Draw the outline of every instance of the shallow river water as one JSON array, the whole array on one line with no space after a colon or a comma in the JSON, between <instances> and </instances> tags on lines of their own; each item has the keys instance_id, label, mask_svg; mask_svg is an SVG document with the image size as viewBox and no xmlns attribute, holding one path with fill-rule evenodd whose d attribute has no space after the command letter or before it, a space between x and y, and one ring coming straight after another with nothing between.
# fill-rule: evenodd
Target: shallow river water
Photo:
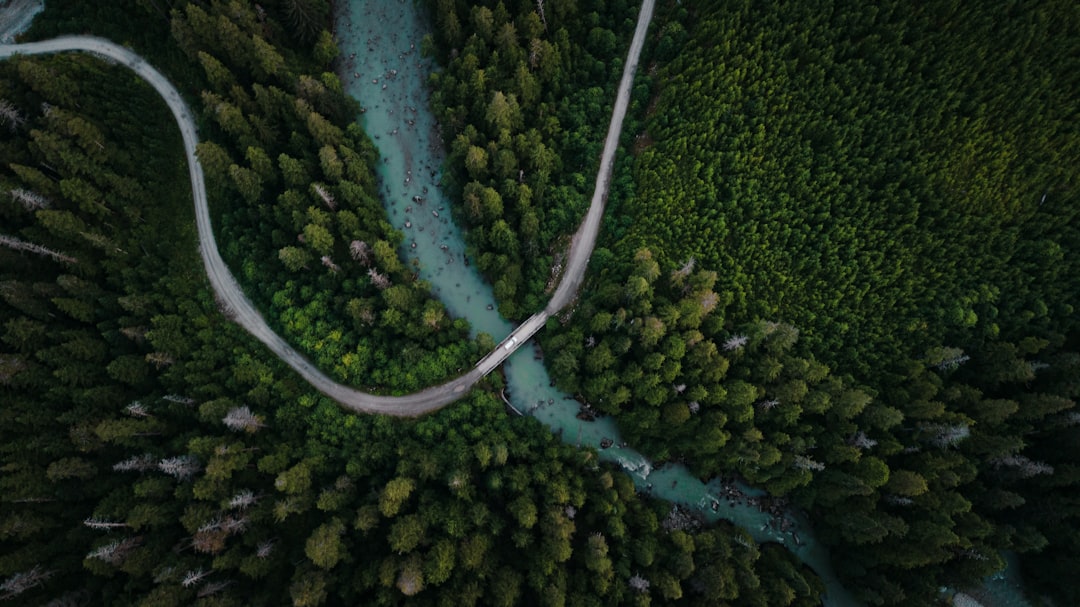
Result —
<instances>
[{"instance_id":1,"label":"shallow river water","mask_svg":"<svg viewBox=\"0 0 1080 607\"><path fill-rule=\"evenodd\" d=\"M379 171L384 205L391 222L406 235L402 252L453 315L469 320L474 336L482 331L500 342L514 327L495 311L492 289L466 261L463 234L453 220L450 205L438 188L444 148L428 104L426 78L435 66L420 55L420 41L427 30L412 0L353 1L341 3L335 31L346 63L342 71L347 91L365 108L360 121L380 151L381 163ZM696 511L709 521L728 520L746 529L759 542L779 542L787 547L818 573L827 585L825 604L843 607L859 604L839 583L830 566L827 551L814 540L808 521L787 512L786 531L779 531L779 520L751 504L762 492L740 485L741 496L725 492L735 486L725 486L719 479L704 484L680 465L654 469L645 457L623 444L614 422L609 417L586 423L578 419L579 402L551 387L551 381L536 349L524 346L504 366L512 406L546 424L567 443L597 448L603 460L616 462L631 474L639 489ZM600 444L608 440L614 445L604 450Z\"/></svg>"}]
</instances>

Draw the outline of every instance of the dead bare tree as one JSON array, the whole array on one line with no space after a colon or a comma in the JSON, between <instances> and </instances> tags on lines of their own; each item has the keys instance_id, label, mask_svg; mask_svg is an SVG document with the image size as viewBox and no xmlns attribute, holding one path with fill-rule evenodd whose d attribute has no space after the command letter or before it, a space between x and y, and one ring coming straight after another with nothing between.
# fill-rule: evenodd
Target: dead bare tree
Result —
<instances>
[{"instance_id":1,"label":"dead bare tree","mask_svg":"<svg viewBox=\"0 0 1080 607\"><path fill-rule=\"evenodd\" d=\"M188 455L184 455L175 457L163 459L159 461L158 466L159 470L176 478L182 481L190 478L202 468L193 456Z\"/></svg>"},{"instance_id":2,"label":"dead bare tree","mask_svg":"<svg viewBox=\"0 0 1080 607\"><path fill-rule=\"evenodd\" d=\"M639 593L643 593L647 592L650 586L650 582L639 574L636 574L628 579L628 585L634 590Z\"/></svg>"},{"instance_id":3,"label":"dead bare tree","mask_svg":"<svg viewBox=\"0 0 1080 607\"><path fill-rule=\"evenodd\" d=\"M353 259L366 267L370 266L372 262L372 249L366 242L358 240L353 240L350 245L350 253Z\"/></svg>"},{"instance_id":4,"label":"dead bare tree","mask_svg":"<svg viewBox=\"0 0 1080 607\"><path fill-rule=\"evenodd\" d=\"M141 537L134 537L115 541L105 545L101 546L87 554L86 559L99 559L113 565L119 565L125 560L132 550L140 545L141 541Z\"/></svg>"},{"instance_id":5,"label":"dead bare tree","mask_svg":"<svg viewBox=\"0 0 1080 607\"><path fill-rule=\"evenodd\" d=\"M759 411L766 412L780 405L780 401L776 399L771 399L762 401L756 404L756 406Z\"/></svg>"},{"instance_id":6,"label":"dead bare tree","mask_svg":"<svg viewBox=\"0 0 1080 607\"><path fill-rule=\"evenodd\" d=\"M870 438L861 430L849 439L849 444L861 450L869 449L877 445L878 441Z\"/></svg>"},{"instance_id":7,"label":"dead bare tree","mask_svg":"<svg viewBox=\"0 0 1080 607\"><path fill-rule=\"evenodd\" d=\"M530 43L529 62L531 69L535 69L538 67L543 49L542 41L538 38L533 38Z\"/></svg>"},{"instance_id":8,"label":"dead bare tree","mask_svg":"<svg viewBox=\"0 0 1080 607\"><path fill-rule=\"evenodd\" d=\"M0 584L0 591L4 592L0 596L0 600L8 600L32 588L39 586L53 575L53 572L42 569L40 565L36 565L28 571L16 573Z\"/></svg>"},{"instance_id":9,"label":"dead bare tree","mask_svg":"<svg viewBox=\"0 0 1080 607\"><path fill-rule=\"evenodd\" d=\"M46 209L51 206L51 201L46 197L29 190L19 188L15 188L9 192L13 200L19 202L28 211L32 212L37 210Z\"/></svg>"},{"instance_id":10,"label":"dead bare tree","mask_svg":"<svg viewBox=\"0 0 1080 607\"><path fill-rule=\"evenodd\" d=\"M1043 474L1050 475L1054 474L1054 467L1044 462L1039 462L1022 455L1010 455L994 459L989 463L996 468L1009 468L1015 471L1023 478L1027 478Z\"/></svg>"},{"instance_id":11,"label":"dead bare tree","mask_svg":"<svg viewBox=\"0 0 1080 607\"><path fill-rule=\"evenodd\" d=\"M77 263L77 259L39 245L21 240L15 237L4 235L0 235L0 246L4 246L16 250L20 250L30 252L35 254L52 258L53 260L68 263Z\"/></svg>"},{"instance_id":12,"label":"dead bare tree","mask_svg":"<svg viewBox=\"0 0 1080 607\"><path fill-rule=\"evenodd\" d=\"M145 405L141 401L136 400L127 405L124 410L126 414L135 417L144 418L153 416L148 411Z\"/></svg>"},{"instance_id":13,"label":"dead bare tree","mask_svg":"<svg viewBox=\"0 0 1080 607\"><path fill-rule=\"evenodd\" d=\"M13 134L26 120L15 105L6 99L0 99L0 123L6 124Z\"/></svg>"},{"instance_id":14,"label":"dead bare tree","mask_svg":"<svg viewBox=\"0 0 1080 607\"><path fill-rule=\"evenodd\" d=\"M312 187L313 191L319 196L330 210L336 211L337 206L336 201L331 193L324 187L320 184L313 184Z\"/></svg>"},{"instance_id":15,"label":"dead bare tree","mask_svg":"<svg viewBox=\"0 0 1080 607\"><path fill-rule=\"evenodd\" d=\"M261 559L267 558L272 554L277 540L275 539L271 539L260 542L257 546L256 556Z\"/></svg>"},{"instance_id":16,"label":"dead bare tree","mask_svg":"<svg viewBox=\"0 0 1080 607\"><path fill-rule=\"evenodd\" d=\"M714 292L710 290L701 295L699 302L702 307L703 311L707 314L716 308L719 302L719 296Z\"/></svg>"},{"instance_id":17,"label":"dead bare tree","mask_svg":"<svg viewBox=\"0 0 1080 607\"><path fill-rule=\"evenodd\" d=\"M681 284L683 280L689 276L693 269L696 262L695 258L691 256L684 264L683 266L678 269L673 271L671 277L672 281L678 284Z\"/></svg>"},{"instance_id":18,"label":"dead bare tree","mask_svg":"<svg viewBox=\"0 0 1080 607\"><path fill-rule=\"evenodd\" d=\"M221 421L231 430L238 432L243 431L250 434L265 426L261 417L255 414L246 406L232 408Z\"/></svg>"},{"instance_id":19,"label":"dead bare tree","mask_svg":"<svg viewBox=\"0 0 1080 607\"><path fill-rule=\"evenodd\" d=\"M259 498L250 490L244 489L232 497L229 502L229 508L238 509L245 509L257 503Z\"/></svg>"},{"instance_id":20,"label":"dead bare tree","mask_svg":"<svg viewBox=\"0 0 1080 607\"><path fill-rule=\"evenodd\" d=\"M380 273L373 268L369 268L368 274L373 284L380 290L384 290L390 287L392 283L388 277Z\"/></svg>"},{"instance_id":21,"label":"dead bare tree","mask_svg":"<svg viewBox=\"0 0 1080 607\"><path fill-rule=\"evenodd\" d=\"M110 530L116 528L126 527L130 526L126 523L110 521L105 519L89 517L82 522L86 526L92 529L101 530Z\"/></svg>"},{"instance_id":22,"label":"dead bare tree","mask_svg":"<svg viewBox=\"0 0 1080 607\"><path fill-rule=\"evenodd\" d=\"M172 356L166 352L155 351L145 355L145 360L153 365L159 370L169 366L175 362Z\"/></svg>"},{"instance_id":23,"label":"dead bare tree","mask_svg":"<svg viewBox=\"0 0 1080 607\"><path fill-rule=\"evenodd\" d=\"M937 428L937 432L930 442L934 445L941 448L951 447L956 445L970 435L970 429L967 425L961 424L950 426L941 426Z\"/></svg>"},{"instance_id":24,"label":"dead bare tree","mask_svg":"<svg viewBox=\"0 0 1080 607\"><path fill-rule=\"evenodd\" d=\"M183 587L188 588L193 586L210 574L211 573L200 569L188 571L185 575L181 583Z\"/></svg>"},{"instance_id":25,"label":"dead bare tree","mask_svg":"<svg viewBox=\"0 0 1080 607\"><path fill-rule=\"evenodd\" d=\"M736 335L727 339L722 346L725 351L732 351L741 350L748 342L748 337L744 335Z\"/></svg>"},{"instance_id":26,"label":"dead bare tree","mask_svg":"<svg viewBox=\"0 0 1080 607\"><path fill-rule=\"evenodd\" d=\"M802 455L797 455L793 463L795 468L811 471L821 471L825 469L825 464L814 460L808 456Z\"/></svg>"}]
</instances>

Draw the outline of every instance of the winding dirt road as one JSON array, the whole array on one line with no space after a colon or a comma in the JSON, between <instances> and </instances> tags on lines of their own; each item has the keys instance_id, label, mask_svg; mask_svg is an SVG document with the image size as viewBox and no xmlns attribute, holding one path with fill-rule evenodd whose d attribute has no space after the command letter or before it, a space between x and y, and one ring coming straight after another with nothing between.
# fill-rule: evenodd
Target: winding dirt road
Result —
<instances>
[{"instance_id":1,"label":"winding dirt road","mask_svg":"<svg viewBox=\"0 0 1080 607\"><path fill-rule=\"evenodd\" d=\"M195 154L198 139L192 114L178 92L163 75L130 50L104 39L84 36L66 36L38 42L0 46L0 60L16 54L31 55L76 51L88 52L125 65L150 84L168 104L181 131L189 167L201 256L212 287L230 318L267 346L271 351L319 391L353 411L411 417L436 410L460 398L478 381L496 368L545 325L547 318L571 302L581 283L597 237L613 169L614 158L644 37L652 17L655 0L643 0L642 6L614 106L590 208L573 241L562 280L548 305L523 323L469 372L444 384L405 396L381 396L362 392L336 382L324 374L273 331L244 294L220 255L212 229L202 168Z\"/></svg>"}]
</instances>

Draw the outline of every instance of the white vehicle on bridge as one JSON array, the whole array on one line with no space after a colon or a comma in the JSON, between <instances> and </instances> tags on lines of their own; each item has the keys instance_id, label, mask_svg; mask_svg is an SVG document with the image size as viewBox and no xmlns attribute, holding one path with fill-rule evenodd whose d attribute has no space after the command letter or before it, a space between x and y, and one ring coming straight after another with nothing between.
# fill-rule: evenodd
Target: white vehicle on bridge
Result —
<instances>
[{"instance_id":1,"label":"white vehicle on bridge","mask_svg":"<svg viewBox=\"0 0 1080 607\"><path fill-rule=\"evenodd\" d=\"M504 350L508 351L512 350L517 343L517 337L511 337L504 346Z\"/></svg>"}]
</instances>

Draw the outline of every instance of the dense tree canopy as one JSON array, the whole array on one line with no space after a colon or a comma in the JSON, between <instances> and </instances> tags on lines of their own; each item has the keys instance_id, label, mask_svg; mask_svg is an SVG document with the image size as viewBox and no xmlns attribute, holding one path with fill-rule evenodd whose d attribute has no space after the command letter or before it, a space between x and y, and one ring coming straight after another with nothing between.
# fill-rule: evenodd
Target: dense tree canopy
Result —
<instances>
[{"instance_id":1,"label":"dense tree canopy","mask_svg":"<svg viewBox=\"0 0 1080 607\"><path fill-rule=\"evenodd\" d=\"M727 312L735 318L779 317L801 328L804 348L863 376L878 365L945 340L997 336L1018 340L1030 333L1071 330L1076 320L1071 299L1078 289L1076 139L1071 135L1075 118L1075 61L1064 59L1078 42L1055 14L1075 15L1063 6L1000 3L990 7L948 8L946 3L930 3L915 10L904 2L868 5L838 1L829 11L808 3L785 7L736 8L707 3L683 10L657 29L659 66L644 131L639 134L634 172L635 193L612 213L614 253L626 259L642 246L652 248L663 268L678 267L690 257L718 273L717 290L733 298Z\"/></svg>"},{"instance_id":2,"label":"dense tree canopy","mask_svg":"<svg viewBox=\"0 0 1080 607\"><path fill-rule=\"evenodd\" d=\"M808 3L781 6L704 3L666 6L652 29L651 58L634 104L644 121L623 139L635 155L616 179L633 186L615 190L590 278L578 307L545 339L555 380L601 412L616 415L627 438L661 460L682 460L703 477L735 473L808 510L852 589L868 603L926 604L942 584L971 585L1001 566L1000 549L1018 550L1047 589L1070 603L1076 595L1040 565L1055 558L1076 564L1076 537L1046 535L1049 525L1071 526L1080 512L1065 505L1075 493L1074 467L1060 441L1076 439L1075 374L1078 217L1075 60L1061 54L1077 50L1075 12L1053 3L982 6L834 3L827 9Z\"/></svg>"},{"instance_id":3,"label":"dense tree canopy","mask_svg":"<svg viewBox=\"0 0 1080 607\"><path fill-rule=\"evenodd\" d=\"M822 585L785 550L756 546L746 533L726 525L707 529L668 504L640 498L625 473L596 463L596 454L561 444L533 420L510 420L492 391L477 391L453 408L414 422L349 414L315 393L217 309L198 258L185 157L169 112L149 87L94 57L69 55L0 62L0 97L11 136L0 142L0 216L0 470L0 599L15 604L69 603L170 605L329 604L501 605L692 604L815 605ZM224 232L244 244L233 252L245 281L258 282L284 264L295 284L274 292L273 305L293 324L327 310L296 312L286 288L331 307L323 298L352 295L344 305L363 321L392 313L440 318L422 286L409 282L368 195L371 175L362 134L315 109L321 101L281 89L310 50L243 32L275 32L271 17L235 3L178 4L169 24L184 53L172 53L168 36L143 38L146 53L181 72L186 61L198 61L210 86L184 92L204 102L198 111L210 138L200 149ZM37 25L42 32L63 31L65 23L118 38L132 22L119 14L105 24L63 2L51 2ZM381 351L411 344L421 351L445 333L408 335L400 325L371 337ZM269 249L259 230L280 230L267 206L305 238ZM280 14L301 21L323 5L316 2L282 2ZM373 372L396 374L395 363L422 373L406 350L404 359L371 362ZM162 4L150 1L126 9L156 11ZM262 131L293 134L284 143ZM389 378L386 384L408 388L407 379Z\"/></svg>"},{"instance_id":4,"label":"dense tree canopy","mask_svg":"<svg viewBox=\"0 0 1080 607\"><path fill-rule=\"evenodd\" d=\"M476 3L442 0L427 3L436 27L428 45L446 66L431 77L433 109L442 125L448 153L445 166L449 193L463 203L470 253L481 272L493 282L500 311L508 318L523 318L544 305L546 291L553 287L552 267L566 236L575 230L588 206L611 105L622 64L620 39L628 39L634 28L635 2L560 1L547 3L488 1Z\"/></svg>"},{"instance_id":5,"label":"dense tree canopy","mask_svg":"<svg viewBox=\"0 0 1080 607\"><path fill-rule=\"evenodd\" d=\"M1068 575L1080 564L1077 505L1078 377L1076 120L1078 36L1075 11L1063 3L762 5L703 2L662 5L633 100L604 236L574 311L550 322L544 341L553 378L601 413L616 416L627 440L661 461L684 461L700 476L739 476L808 513L847 585L868 604L926 605L944 585L963 589L1002 567L1001 550L1016 551L1036 589L1070 605L1079 599ZM273 360L217 309L199 264L180 142L161 100L122 69L83 55L0 62L0 233L0 599L153 604L570 604L814 605L821 583L779 546L756 546L742 529L702 526L680 509L638 495L626 475L555 439L531 420L508 420L487 385L446 411L414 422L347 415ZM139 2L49 2L32 35L90 31L129 43L178 82L200 120L201 147L224 255L273 325L331 374L364 387L407 391L452 375L477 349L395 254L400 241L376 199L371 147L332 68L337 53L323 0ZM634 6L627 2L445 2L427 3L436 33L422 45L444 65L430 82L448 149L447 186L470 225L470 257L491 278L503 312L513 318L541 307L554 259L583 212Z\"/></svg>"}]
</instances>

